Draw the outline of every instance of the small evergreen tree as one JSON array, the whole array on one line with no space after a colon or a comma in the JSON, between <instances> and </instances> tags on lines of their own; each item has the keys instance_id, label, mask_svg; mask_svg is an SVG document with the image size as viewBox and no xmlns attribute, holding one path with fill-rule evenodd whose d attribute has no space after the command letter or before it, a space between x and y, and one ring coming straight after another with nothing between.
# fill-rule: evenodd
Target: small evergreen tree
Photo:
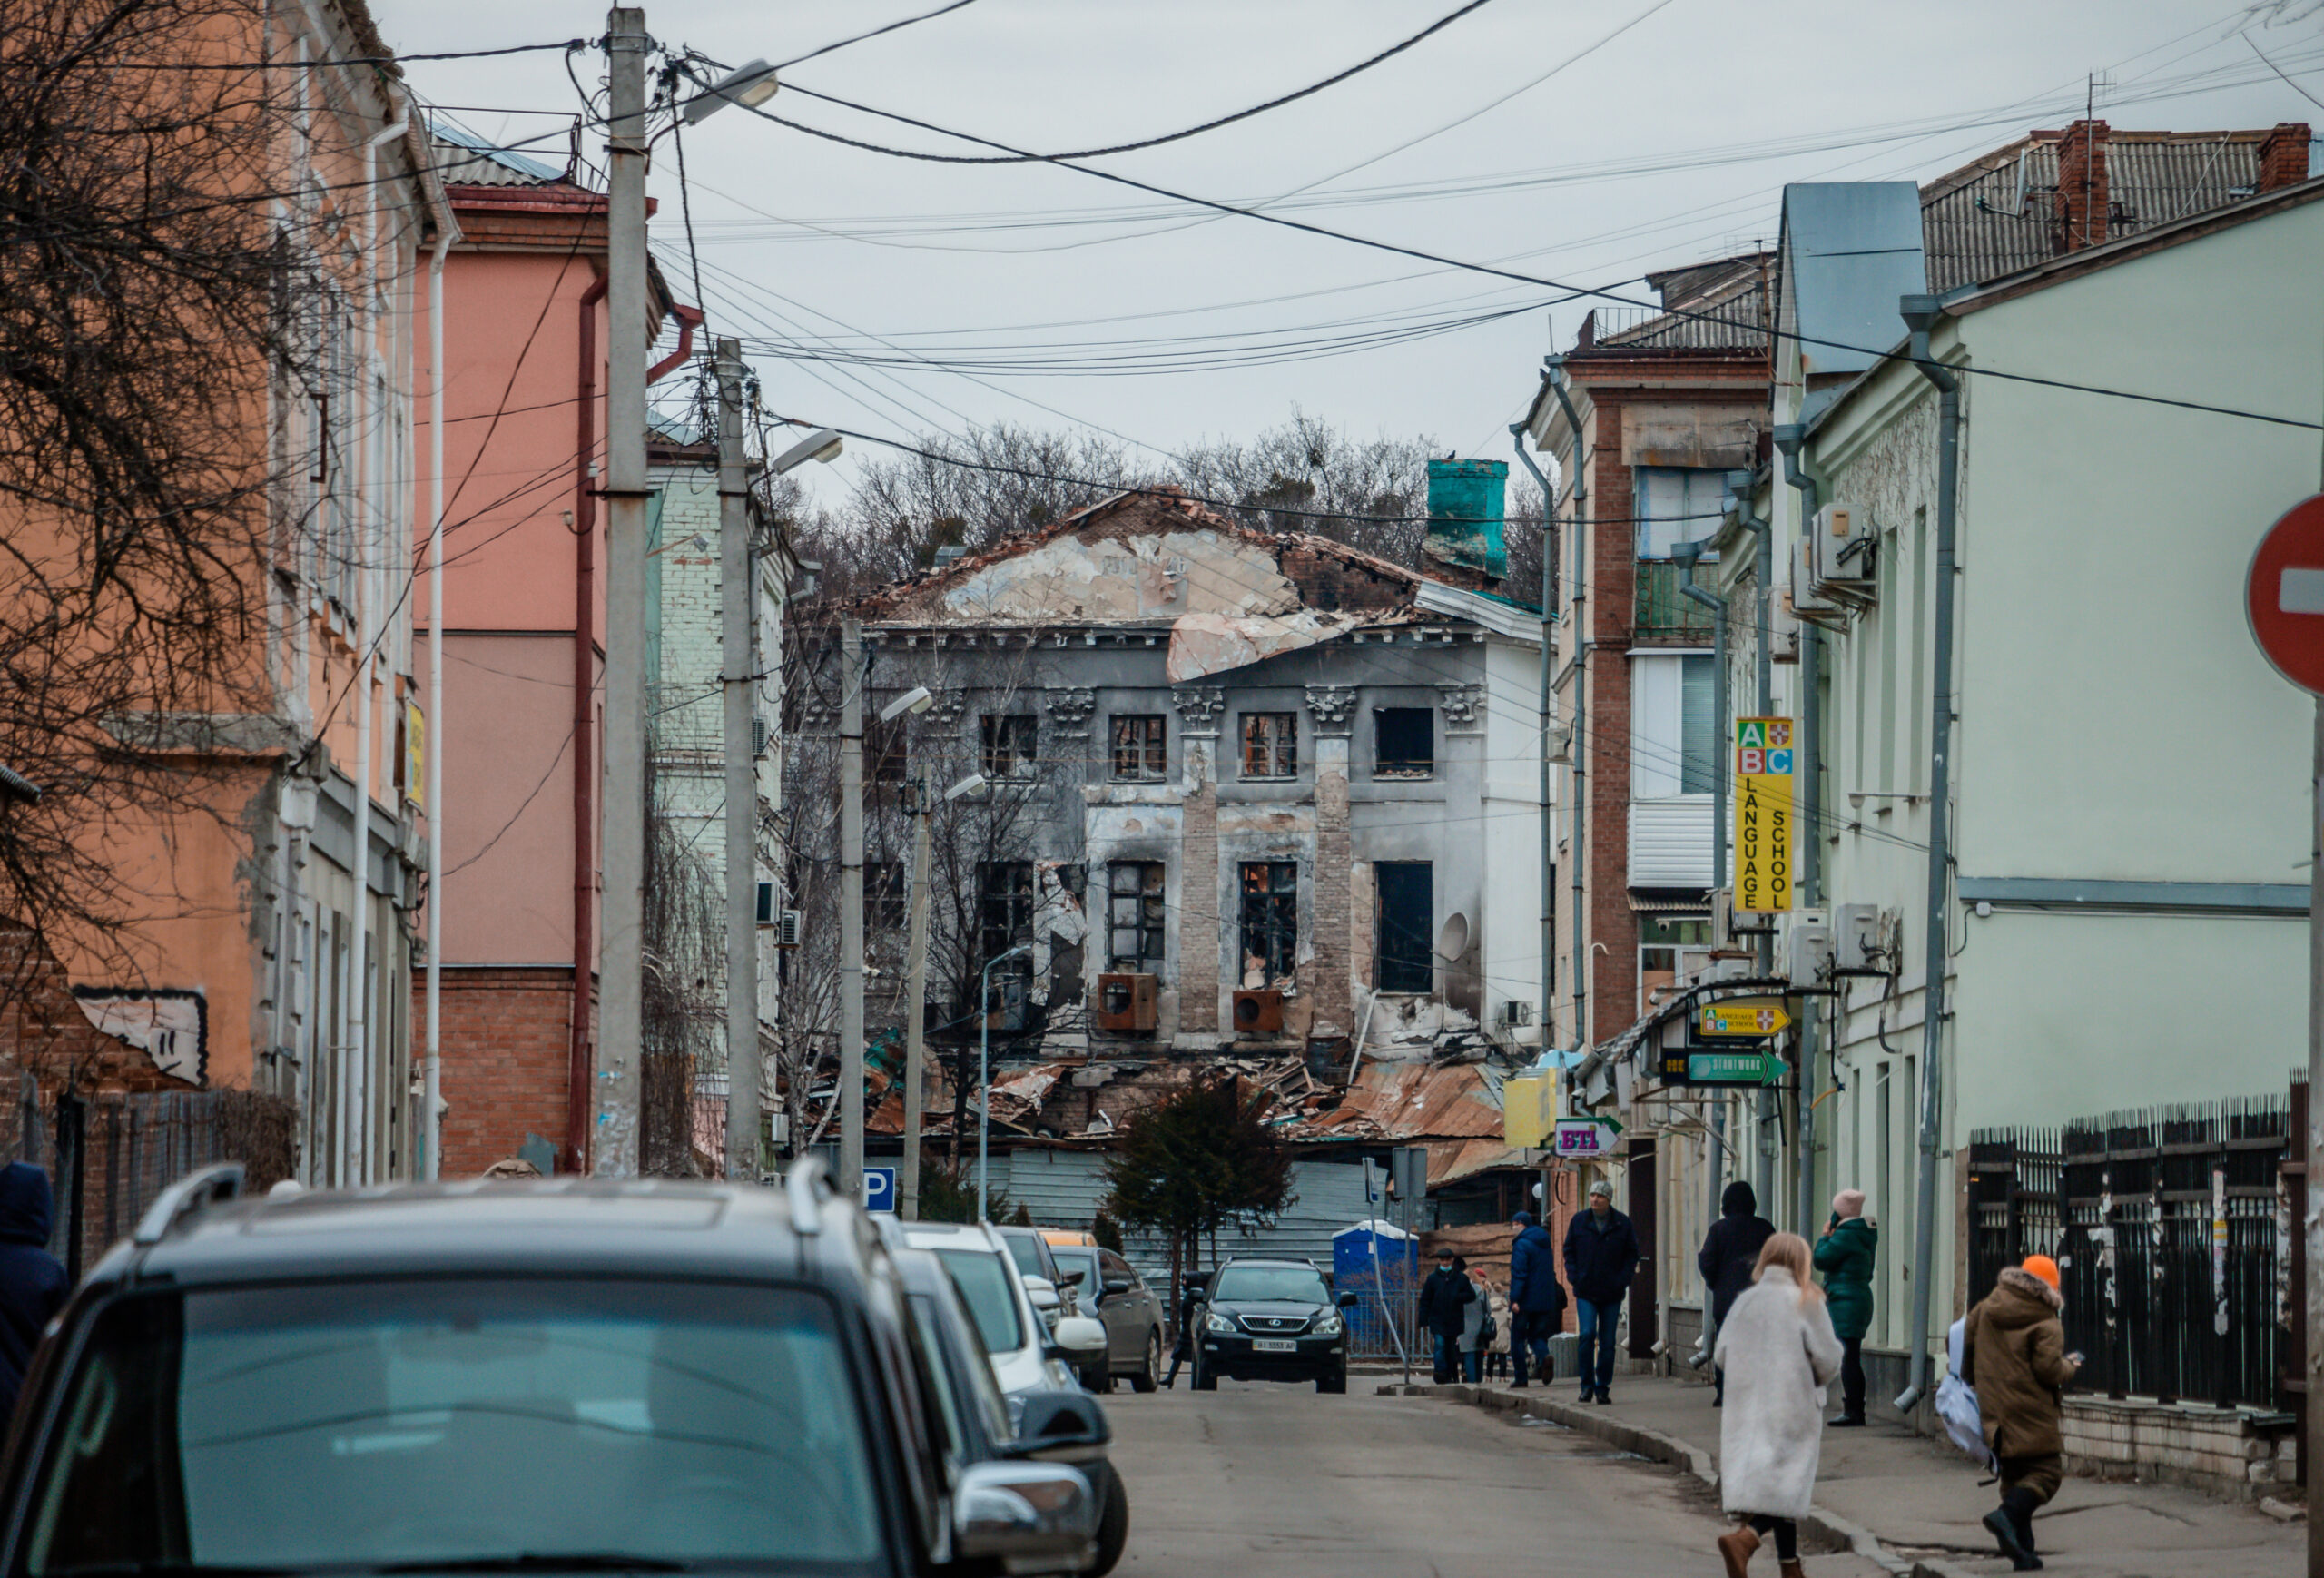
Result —
<instances>
[{"instance_id":1,"label":"small evergreen tree","mask_svg":"<svg viewBox=\"0 0 2324 1578\"><path fill-rule=\"evenodd\" d=\"M1171 1311L1178 1308L1186 1247L1231 1223L1247 1227L1272 1218L1294 1202L1289 1148L1262 1119L1265 1098L1257 1092L1247 1093L1232 1075L1196 1080L1132 1117L1119 1135L1105 1169L1110 1191L1104 1207L1108 1216L1123 1225L1162 1233L1171 1245Z\"/></svg>"},{"instance_id":2,"label":"small evergreen tree","mask_svg":"<svg viewBox=\"0 0 2324 1578\"><path fill-rule=\"evenodd\" d=\"M1098 1245L1118 1254L1125 1253L1124 1240L1120 1224L1101 1208L1094 1217L1091 1229L1093 1237Z\"/></svg>"}]
</instances>

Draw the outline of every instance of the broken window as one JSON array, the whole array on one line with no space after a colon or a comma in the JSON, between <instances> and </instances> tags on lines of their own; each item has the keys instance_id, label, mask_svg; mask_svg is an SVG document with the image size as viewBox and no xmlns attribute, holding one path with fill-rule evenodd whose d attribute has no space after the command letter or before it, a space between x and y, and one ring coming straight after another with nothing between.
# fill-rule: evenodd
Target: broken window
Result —
<instances>
[{"instance_id":1,"label":"broken window","mask_svg":"<svg viewBox=\"0 0 2324 1578\"><path fill-rule=\"evenodd\" d=\"M980 719L981 732L980 772L991 781L1032 779L1037 770L1037 719L1032 714L1017 715L983 715Z\"/></svg>"},{"instance_id":2,"label":"broken window","mask_svg":"<svg viewBox=\"0 0 2324 1578\"><path fill-rule=\"evenodd\" d=\"M1428 993L1433 987L1432 941L1433 935L1433 865L1424 862L1378 863L1374 867L1377 904L1375 980L1378 991Z\"/></svg>"},{"instance_id":3,"label":"broken window","mask_svg":"<svg viewBox=\"0 0 2324 1578\"><path fill-rule=\"evenodd\" d=\"M1166 915L1164 863L1160 862L1129 861L1110 863L1108 869L1109 968L1117 971L1159 972L1164 960Z\"/></svg>"},{"instance_id":4,"label":"broken window","mask_svg":"<svg viewBox=\"0 0 2324 1578\"><path fill-rule=\"evenodd\" d=\"M883 722L876 718L865 721L862 748L866 781L872 784L902 784L909 776L909 754L903 717Z\"/></svg>"},{"instance_id":5,"label":"broken window","mask_svg":"<svg viewBox=\"0 0 2324 1578\"><path fill-rule=\"evenodd\" d=\"M1034 865L1029 862L982 862L980 866L979 940L979 969L1020 944L1032 942L1037 897ZM1030 976L1029 959L1019 959L996 971L996 979L1004 974L1023 978Z\"/></svg>"},{"instance_id":6,"label":"broken window","mask_svg":"<svg viewBox=\"0 0 2324 1578\"><path fill-rule=\"evenodd\" d=\"M1246 778L1292 778L1297 775L1297 718L1295 713L1256 713L1242 715L1242 776Z\"/></svg>"},{"instance_id":7,"label":"broken window","mask_svg":"<svg viewBox=\"0 0 2324 1578\"><path fill-rule=\"evenodd\" d=\"M1241 863L1242 909L1241 912L1242 985L1251 990L1290 983L1295 968L1297 924L1297 863L1287 860Z\"/></svg>"},{"instance_id":8,"label":"broken window","mask_svg":"<svg viewBox=\"0 0 2324 1578\"><path fill-rule=\"evenodd\" d=\"M909 882L905 865L898 861L867 862L863 869L865 910L868 926L875 932L895 932L898 948L903 945L902 934L909 923Z\"/></svg>"},{"instance_id":9,"label":"broken window","mask_svg":"<svg viewBox=\"0 0 2324 1578\"><path fill-rule=\"evenodd\" d=\"M1374 709L1375 733L1374 777L1428 777L1433 775L1434 709L1421 707L1384 707Z\"/></svg>"},{"instance_id":10,"label":"broken window","mask_svg":"<svg viewBox=\"0 0 2324 1578\"><path fill-rule=\"evenodd\" d=\"M1118 781L1156 782L1165 778L1167 768L1167 737L1164 716L1158 715L1117 715L1112 717L1112 776Z\"/></svg>"}]
</instances>

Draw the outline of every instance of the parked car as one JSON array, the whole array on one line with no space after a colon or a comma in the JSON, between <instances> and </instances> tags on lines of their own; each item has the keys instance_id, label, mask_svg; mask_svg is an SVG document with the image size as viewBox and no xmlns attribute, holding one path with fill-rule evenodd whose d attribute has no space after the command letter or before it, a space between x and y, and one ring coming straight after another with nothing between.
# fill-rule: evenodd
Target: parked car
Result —
<instances>
[{"instance_id":1,"label":"parked car","mask_svg":"<svg viewBox=\"0 0 2324 1578\"><path fill-rule=\"evenodd\" d=\"M1219 1377L1276 1381L1313 1380L1319 1393L1345 1393L1347 1379L1347 1337L1341 1308L1355 1304L1354 1293L1334 1295L1323 1272L1310 1261L1282 1258L1236 1257L1220 1264L1203 1292L1192 1359L1194 1389L1215 1390Z\"/></svg>"},{"instance_id":2,"label":"parked car","mask_svg":"<svg viewBox=\"0 0 2324 1578\"><path fill-rule=\"evenodd\" d=\"M1128 1500L1105 1455L1109 1434L1099 1404L1079 1393L1037 1392L1014 1428L981 1338L945 1265L933 1251L901 1248L894 1251L922 1357L933 1379L930 1390L947 1398L946 1425L949 1450L968 1462L1021 1457L1073 1464L1090 1481L1100 1501L1098 1537L1086 1578L1101 1578L1119 1562L1128 1534ZM1078 1410L1065 1405L1068 1396L1079 1404Z\"/></svg>"},{"instance_id":3,"label":"parked car","mask_svg":"<svg viewBox=\"0 0 2324 1578\"><path fill-rule=\"evenodd\" d=\"M19 1573L649 1573L708 1570L949 1575L1083 1570L1092 1559L1099 1504L1083 1470L1000 1444L983 1453L948 1453L937 1439L891 1255L808 1162L781 1189L664 1181L422 1186L242 1200L238 1167L207 1169L171 1188L79 1288L32 1363L0 1472L5 1571ZM1053 1392L1021 1407L1043 1451L1105 1445L1102 1409Z\"/></svg>"},{"instance_id":4,"label":"parked car","mask_svg":"<svg viewBox=\"0 0 2324 1578\"><path fill-rule=\"evenodd\" d=\"M1096 1390L1109 1390L1116 1376L1127 1376L1137 1392L1150 1393L1157 1387L1165 1351L1163 1310L1156 1294L1129 1263L1116 1252L1092 1244L1086 1246L1052 1246L1051 1253L1062 1273L1081 1277L1077 1286L1082 1308L1100 1321L1108 1333L1108 1346Z\"/></svg>"},{"instance_id":5,"label":"parked car","mask_svg":"<svg viewBox=\"0 0 2324 1578\"><path fill-rule=\"evenodd\" d=\"M995 1227L1028 1287L1037 1308L1040 1310L1045 1323L1053 1329L1060 1317L1080 1313L1076 1288L1058 1266L1050 1246L1040 1229L1016 1226Z\"/></svg>"}]
</instances>

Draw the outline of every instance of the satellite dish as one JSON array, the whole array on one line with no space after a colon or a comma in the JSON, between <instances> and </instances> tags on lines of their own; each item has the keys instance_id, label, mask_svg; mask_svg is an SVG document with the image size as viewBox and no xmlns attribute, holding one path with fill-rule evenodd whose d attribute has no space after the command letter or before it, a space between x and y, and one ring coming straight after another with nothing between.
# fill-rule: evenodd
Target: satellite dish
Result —
<instances>
[{"instance_id":1,"label":"satellite dish","mask_svg":"<svg viewBox=\"0 0 2324 1578\"><path fill-rule=\"evenodd\" d=\"M1469 925L1464 914L1456 912L1448 917L1440 930L1435 950L1439 957L1448 962L1457 962L1468 951L1470 932Z\"/></svg>"}]
</instances>

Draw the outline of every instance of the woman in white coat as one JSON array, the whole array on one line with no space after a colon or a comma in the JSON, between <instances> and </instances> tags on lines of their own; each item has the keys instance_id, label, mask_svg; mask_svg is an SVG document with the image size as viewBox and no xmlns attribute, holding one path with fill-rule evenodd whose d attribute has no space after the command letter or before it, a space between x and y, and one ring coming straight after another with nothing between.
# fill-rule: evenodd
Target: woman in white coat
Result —
<instances>
[{"instance_id":1,"label":"woman in white coat","mask_svg":"<svg viewBox=\"0 0 2324 1578\"><path fill-rule=\"evenodd\" d=\"M1722 1415L1719 1480L1724 1510L1743 1519L1743 1524L1717 1541L1728 1578L1742 1578L1763 1534L1774 1534L1782 1578L1805 1578L1797 1554L1796 1520L1807 1514L1817 1469L1827 1387L1840 1367L1843 1353L1820 1290L1811 1279L1809 1246L1799 1236L1778 1232L1767 1241L1758 1258L1751 1287L1737 1297L1718 1335L1714 1361L1727 1372L1727 1400Z\"/></svg>"}]
</instances>

